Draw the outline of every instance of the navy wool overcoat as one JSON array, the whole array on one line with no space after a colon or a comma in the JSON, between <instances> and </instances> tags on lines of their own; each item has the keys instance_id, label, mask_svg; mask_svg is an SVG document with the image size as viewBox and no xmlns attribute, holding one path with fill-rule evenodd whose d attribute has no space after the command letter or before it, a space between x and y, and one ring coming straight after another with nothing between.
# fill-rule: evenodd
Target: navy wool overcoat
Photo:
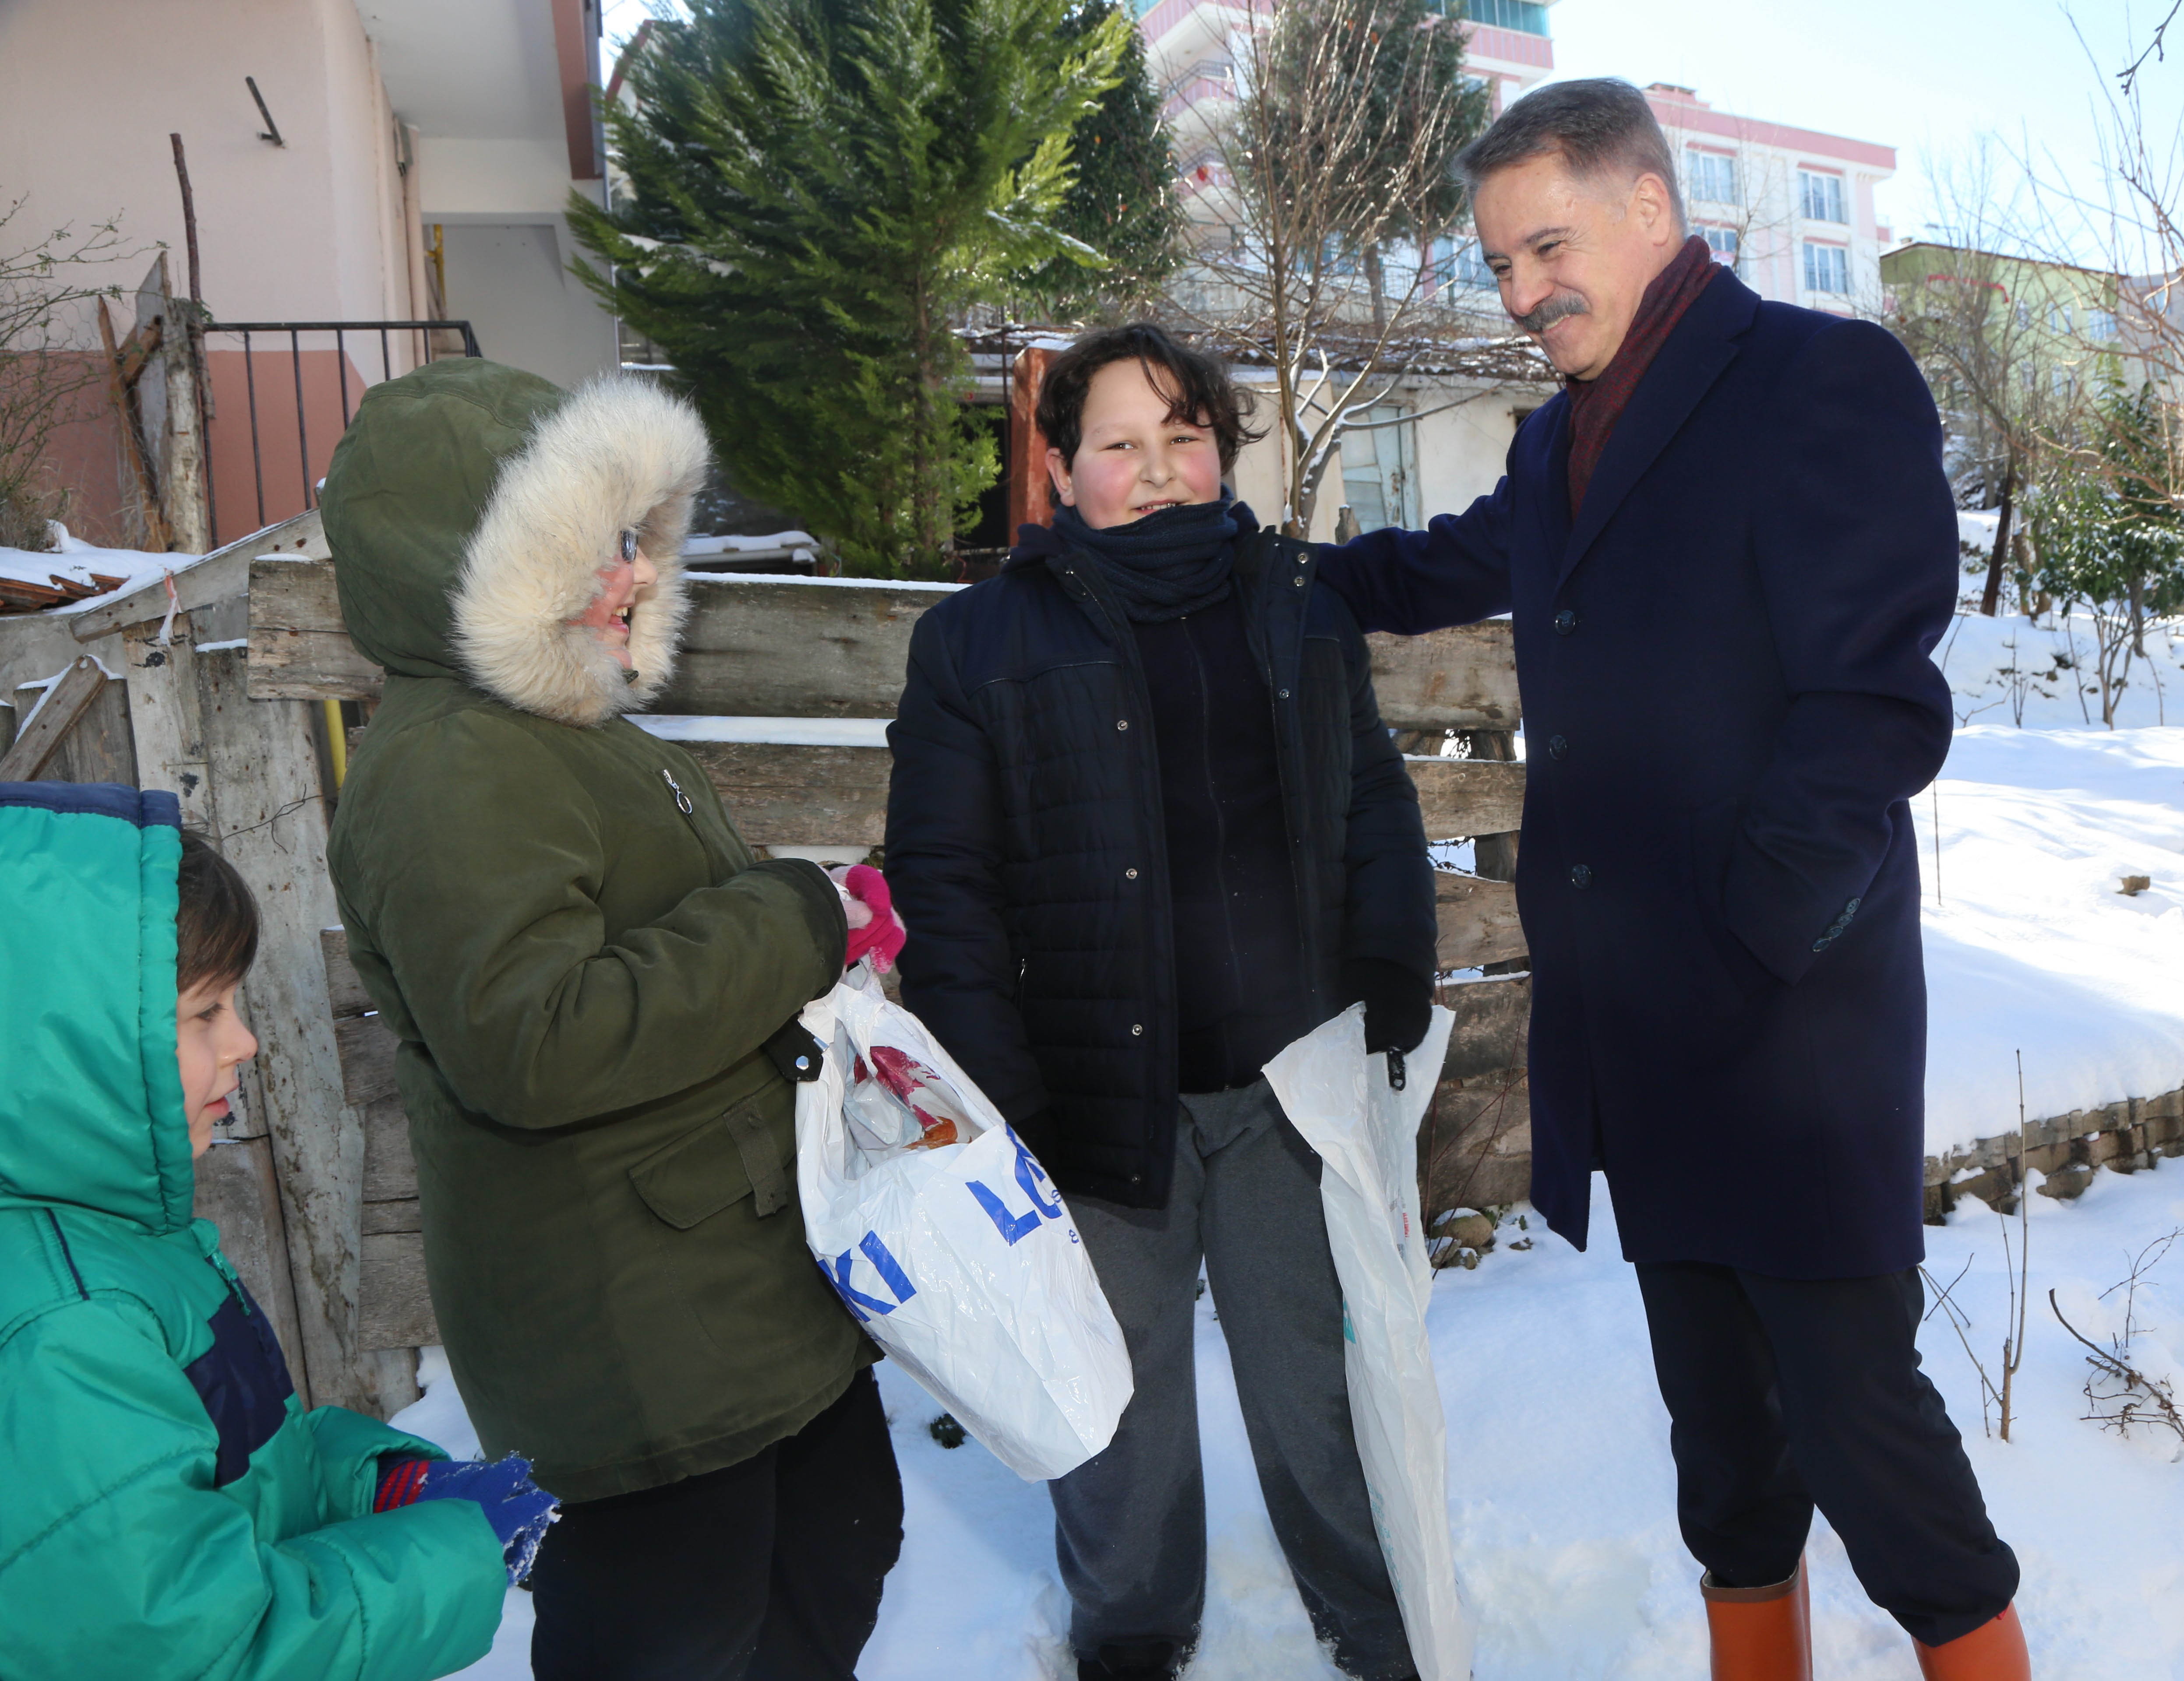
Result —
<instances>
[{"instance_id":1,"label":"navy wool overcoat","mask_svg":"<svg viewBox=\"0 0 2184 1681\"><path fill-rule=\"evenodd\" d=\"M1725 272L1688 309L1622 413L1574 522L1567 491L1570 406L1559 394L1523 422L1496 491L1421 532L1380 531L1323 554L1321 573L1368 629L1412 634L1510 612L1524 711L1529 773L1516 888L1535 972L1530 1065L1534 1202L1556 1231L1584 1245L1591 1168L1605 1167L1627 1258L1720 1263L1783 1277L1859 1277L1920 1261L1925 1010L1916 844L1908 801L1942 765L1953 725L1947 686L1929 657L1954 610L1957 536L1935 404L1905 350L1880 326L1762 300Z\"/></svg>"}]
</instances>

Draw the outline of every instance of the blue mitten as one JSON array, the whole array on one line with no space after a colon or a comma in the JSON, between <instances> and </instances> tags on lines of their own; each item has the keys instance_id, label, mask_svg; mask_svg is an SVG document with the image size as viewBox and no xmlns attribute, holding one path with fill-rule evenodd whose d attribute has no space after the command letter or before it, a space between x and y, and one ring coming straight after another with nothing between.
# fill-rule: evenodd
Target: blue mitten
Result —
<instances>
[{"instance_id":1,"label":"blue mitten","mask_svg":"<svg viewBox=\"0 0 2184 1681\"><path fill-rule=\"evenodd\" d=\"M529 1461L512 1455L498 1461L443 1461L390 1456L383 1457L374 1511L385 1511L429 1499L462 1499L476 1504L502 1543L512 1585L527 1577L537 1552L558 1511L558 1500L531 1481Z\"/></svg>"}]
</instances>

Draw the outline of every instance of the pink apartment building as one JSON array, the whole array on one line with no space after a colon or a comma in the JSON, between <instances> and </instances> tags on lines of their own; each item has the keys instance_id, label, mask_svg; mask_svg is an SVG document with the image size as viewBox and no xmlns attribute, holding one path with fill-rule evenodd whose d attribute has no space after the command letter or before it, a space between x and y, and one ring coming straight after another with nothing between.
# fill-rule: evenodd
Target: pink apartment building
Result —
<instances>
[{"instance_id":1,"label":"pink apartment building","mask_svg":"<svg viewBox=\"0 0 2184 1681\"><path fill-rule=\"evenodd\" d=\"M1891 234L1875 215L1875 188L1896 171L1894 148L1717 110L1690 88L1655 82L1646 92L1676 153L1690 218L1722 259L1764 297L1843 313L1878 305L1878 259ZM1232 94L1240 34L1269 14L1275 0L1157 0L1140 17L1150 72L1162 90L1187 183L1216 173L1210 126ZM1493 86L1496 111L1555 73L1549 0L1468 0L1468 69ZM1485 309L1492 284L1473 245L1444 239L1432 253L1436 291L1446 288L1453 303L1472 291Z\"/></svg>"},{"instance_id":2,"label":"pink apartment building","mask_svg":"<svg viewBox=\"0 0 2184 1681\"><path fill-rule=\"evenodd\" d=\"M460 334L380 330L378 322L459 318L482 353L568 385L617 365L616 324L566 269L577 255L565 216L571 189L597 199L604 192L604 153L591 99L600 73L598 0L225 0L218 5L152 7L139 0L9 0L0 7L0 205L24 201L9 241L68 224L81 230L117 216L126 258L92 278L121 288L114 326L124 339L161 306L140 292L163 245L172 294L187 296L187 242L170 134L182 135L193 192L202 300L216 327L204 336L210 504L182 547L228 542L304 509L362 391L432 353L462 353ZM119 422L103 380L88 387L48 457L76 497L70 518L77 535L111 544L144 540L126 512L132 489ZM148 409L141 442L155 477L173 440ZM75 322L78 353L104 362L94 318Z\"/></svg>"}]
</instances>

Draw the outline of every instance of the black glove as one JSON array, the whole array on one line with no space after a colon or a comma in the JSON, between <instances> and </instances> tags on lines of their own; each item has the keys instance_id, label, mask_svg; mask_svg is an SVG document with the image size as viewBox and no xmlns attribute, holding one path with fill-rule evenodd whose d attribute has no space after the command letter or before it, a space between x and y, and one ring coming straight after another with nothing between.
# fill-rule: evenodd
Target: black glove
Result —
<instances>
[{"instance_id":1,"label":"black glove","mask_svg":"<svg viewBox=\"0 0 2184 1681\"><path fill-rule=\"evenodd\" d=\"M1346 1001L1362 1000L1365 1005L1365 1048L1368 1055L1389 1050L1408 1051L1424 1040L1429 1026L1434 990L1431 978L1418 976L1392 962L1372 959L1353 959L1344 971L1344 990Z\"/></svg>"}]
</instances>

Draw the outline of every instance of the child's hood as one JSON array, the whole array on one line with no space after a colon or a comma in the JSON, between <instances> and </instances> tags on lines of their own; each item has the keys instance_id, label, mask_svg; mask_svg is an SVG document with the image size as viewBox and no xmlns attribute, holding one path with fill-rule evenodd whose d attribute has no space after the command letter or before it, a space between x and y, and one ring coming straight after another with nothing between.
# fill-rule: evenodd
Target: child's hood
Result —
<instances>
[{"instance_id":1,"label":"child's hood","mask_svg":"<svg viewBox=\"0 0 2184 1681\"><path fill-rule=\"evenodd\" d=\"M74 1205L120 1216L157 1234L179 1230L191 1221L194 1174L176 1054L176 918L181 849L179 804L174 794L108 784L0 783L0 1206Z\"/></svg>"},{"instance_id":2,"label":"child's hood","mask_svg":"<svg viewBox=\"0 0 2184 1681\"><path fill-rule=\"evenodd\" d=\"M686 604L679 552L708 464L703 427L688 404L638 376L603 378L571 394L531 374L476 359L447 359L370 389L334 454L320 498L346 626L357 647L391 673L456 677L520 710L584 727L648 704L671 676ZM633 527L660 577L630 615L631 671L621 666L588 630L570 625L598 592L598 569L616 555L620 532Z\"/></svg>"}]
</instances>

